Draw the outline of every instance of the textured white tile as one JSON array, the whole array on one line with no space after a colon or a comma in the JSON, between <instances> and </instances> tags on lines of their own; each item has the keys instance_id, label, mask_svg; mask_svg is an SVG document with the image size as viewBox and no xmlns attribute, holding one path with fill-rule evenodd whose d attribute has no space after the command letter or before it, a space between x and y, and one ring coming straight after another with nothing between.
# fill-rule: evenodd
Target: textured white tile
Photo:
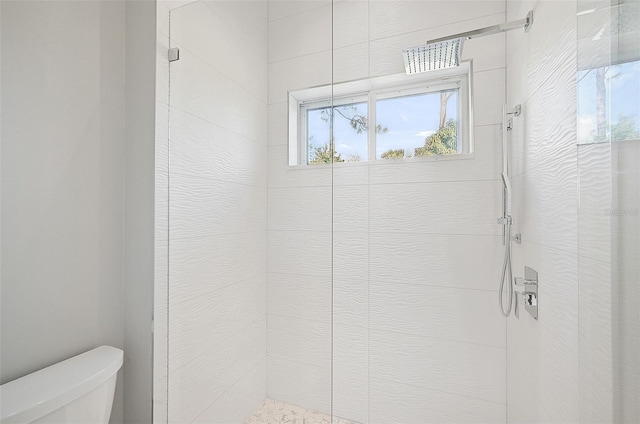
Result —
<instances>
[{"instance_id":1,"label":"textured white tile","mask_svg":"<svg viewBox=\"0 0 640 424\"><path fill-rule=\"evenodd\" d=\"M223 339L217 339L215 343L209 343L206 349L200 349L198 356L186 363L180 364L172 359L173 364L169 378L169 412L170 422L191 422L204 411L212 402L216 401L234 386L241 377L249 370L259 365L265 366L266 321L263 316L246 327L239 328L235 334Z\"/></svg>"},{"instance_id":2,"label":"textured white tile","mask_svg":"<svg viewBox=\"0 0 640 424\"><path fill-rule=\"evenodd\" d=\"M614 359L616 347L616 341L614 337L614 330L616 320L613 301L615 288L612 278L612 265L580 256L579 261L579 329L580 363L581 373L589 372L609 387L613 387L614 371Z\"/></svg>"},{"instance_id":3,"label":"textured white tile","mask_svg":"<svg viewBox=\"0 0 640 424\"><path fill-rule=\"evenodd\" d=\"M575 251L564 251L559 249L551 248L524 241L513 250L513 277L524 277L524 265L529 266L538 272L539 284L538 291L539 297L537 326L543 327L563 342L573 355L578 355L578 259ZM532 320L531 316L522 308L520 315L520 320ZM522 300L518 298L520 306L522 306Z\"/></svg>"},{"instance_id":4,"label":"textured white tile","mask_svg":"<svg viewBox=\"0 0 640 424\"><path fill-rule=\"evenodd\" d=\"M579 255L603 262L611 262L612 215L607 212L612 209L613 201L613 166L610 144L605 142L600 144L578 145L579 193L579 207L578 222L579 240Z\"/></svg>"},{"instance_id":5,"label":"textured white tile","mask_svg":"<svg viewBox=\"0 0 640 424\"><path fill-rule=\"evenodd\" d=\"M268 231L268 271L285 273L313 275L330 278L331 272L331 259L332 253L331 232L295 231Z\"/></svg>"},{"instance_id":6,"label":"textured white tile","mask_svg":"<svg viewBox=\"0 0 640 424\"><path fill-rule=\"evenodd\" d=\"M168 32L164 32L159 29L157 33L156 54L156 100L165 104L169 104L169 70L170 66L168 60L168 51L170 47L170 42ZM158 5L158 25L168 24L168 10L165 11L166 16L159 17L162 11Z\"/></svg>"},{"instance_id":7,"label":"textured white tile","mask_svg":"<svg viewBox=\"0 0 640 424\"><path fill-rule=\"evenodd\" d=\"M268 65L264 57L264 52L258 52L254 45L247 44L238 34L234 33L227 23L232 21L216 14L211 6L221 2L207 2L199 1L191 5L174 10L171 14L171 34L172 44L181 49L180 62L184 56L195 55L229 80L233 81L238 85L266 104L267 98ZM174 61L171 66L173 71L180 64ZM262 40L267 36L266 28L263 28ZM258 8L263 2L253 2ZM249 28L247 21L244 28Z\"/></svg>"},{"instance_id":8,"label":"textured white tile","mask_svg":"<svg viewBox=\"0 0 640 424\"><path fill-rule=\"evenodd\" d=\"M272 63L329 50L332 48L332 6L311 9L273 21L269 21L269 61Z\"/></svg>"},{"instance_id":9,"label":"textured white tile","mask_svg":"<svg viewBox=\"0 0 640 424\"><path fill-rule=\"evenodd\" d=\"M303 231L330 231L332 218L331 187L303 187L301 188L270 188L268 197L269 211L268 226L269 230L275 230L290 231L294 230Z\"/></svg>"},{"instance_id":10,"label":"textured white tile","mask_svg":"<svg viewBox=\"0 0 640 424\"><path fill-rule=\"evenodd\" d=\"M368 193L369 189L369 185L357 185L353 186L335 186L333 189L333 230L337 232L346 231L368 231L369 227L369 219L368 221L369 210Z\"/></svg>"},{"instance_id":11,"label":"textured white tile","mask_svg":"<svg viewBox=\"0 0 640 424\"><path fill-rule=\"evenodd\" d=\"M331 359L331 317L327 316L323 319L316 321L305 319L279 316L270 314L268 322L267 341L267 350L269 357L280 358L310 364L320 364L329 363Z\"/></svg>"},{"instance_id":12,"label":"textured white tile","mask_svg":"<svg viewBox=\"0 0 640 424\"><path fill-rule=\"evenodd\" d=\"M373 378L398 381L411 385L498 403L506 404L506 377L505 372L506 352L505 348L500 348L434 339L399 333L372 331L370 337L370 367Z\"/></svg>"},{"instance_id":13,"label":"textured white tile","mask_svg":"<svg viewBox=\"0 0 640 424\"><path fill-rule=\"evenodd\" d=\"M155 122L155 168L156 174L161 173L168 174L169 156L169 147L170 143L169 136L169 128L170 124L169 115L169 105L160 101L156 101L155 108L156 121ZM156 188L165 189L166 191L166 185L160 186L158 182L156 182Z\"/></svg>"},{"instance_id":14,"label":"textured white tile","mask_svg":"<svg viewBox=\"0 0 640 424\"><path fill-rule=\"evenodd\" d=\"M333 261L332 265L334 278L343 280L367 278L369 270L369 253L368 249L369 237L369 232L333 232Z\"/></svg>"},{"instance_id":15,"label":"textured white tile","mask_svg":"<svg viewBox=\"0 0 640 424\"><path fill-rule=\"evenodd\" d=\"M496 403L483 401L448 393L426 389L402 383L373 378L371 385L371 400L370 423L383 424L401 423L408 424L449 423L453 424L464 423L503 423L506 419L506 409L504 405Z\"/></svg>"},{"instance_id":16,"label":"textured white tile","mask_svg":"<svg viewBox=\"0 0 640 424\"><path fill-rule=\"evenodd\" d=\"M333 41L333 49L368 42L369 12L370 6L368 1L354 0L348 1L341 1L333 3L333 29L332 33Z\"/></svg>"},{"instance_id":17,"label":"textured white tile","mask_svg":"<svg viewBox=\"0 0 640 424\"><path fill-rule=\"evenodd\" d=\"M266 144L268 135L267 124L267 105L244 88L215 69L185 48L181 50L180 60L172 63L171 68L171 106L201 118L211 123L225 128L259 143Z\"/></svg>"},{"instance_id":18,"label":"textured white tile","mask_svg":"<svg viewBox=\"0 0 640 424\"><path fill-rule=\"evenodd\" d=\"M257 278L264 278L267 254L265 232L258 233L246 233L228 234L216 236L181 239L170 239L170 273L169 277L170 285L171 304L196 298L210 291L219 289L234 283Z\"/></svg>"},{"instance_id":19,"label":"textured white tile","mask_svg":"<svg viewBox=\"0 0 640 424\"><path fill-rule=\"evenodd\" d=\"M293 15L309 11L313 9L324 7L331 5L331 1L325 0L309 0L305 1L293 0L273 0L269 2L269 19L274 20Z\"/></svg>"},{"instance_id":20,"label":"textured white tile","mask_svg":"<svg viewBox=\"0 0 640 424\"><path fill-rule=\"evenodd\" d=\"M166 240L160 240L156 239L154 249L154 295L153 328L153 369L154 385L164 378L165 394L166 388L168 337L167 329L168 311L168 244Z\"/></svg>"},{"instance_id":21,"label":"textured white tile","mask_svg":"<svg viewBox=\"0 0 640 424\"><path fill-rule=\"evenodd\" d=\"M372 283L370 287L370 322L373 331L390 331L454 341L466 342L498 347L505 347L505 323L497 308L495 292L435 287L405 284Z\"/></svg>"},{"instance_id":22,"label":"textured white tile","mask_svg":"<svg viewBox=\"0 0 640 424\"><path fill-rule=\"evenodd\" d=\"M368 78L369 76L369 43L365 43L355 44L347 46L335 48L333 50L333 83L336 84L342 82L346 82ZM346 1L343 3L365 3L358 0L353 1Z\"/></svg>"},{"instance_id":23,"label":"textured white tile","mask_svg":"<svg viewBox=\"0 0 640 424\"><path fill-rule=\"evenodd\" d=\"M234 36L241 38L246 44L266 62L268 58L268 1L264 0L252 0L242 1L232 0L228 1L224 0L205 0L204 3L208 7L230 28Z\"/></svg>"},{"instance_id":24,"label":"textured white tile","mask_svg":"<svg viewBox=\"0 0 640 424\"><path fill-rule=\"evenodd\" d=\"M507 36L507 60L509 69L508 86L509 99L512 104L526 102L537 90L544 90L554 98L553 89L560 76L575 76L576 64L576 1L543 1L527 7L523 10L518 9L518 19L522 19L531 7L534 11L534 24L527 33L512 31ZM512 4L518 6L518 2L509 2L509 10ZM553 102L547 104L553 107ZM558 95L557 99L563 99Z\"/></svg>"},{"instance_id":25,"label":"textured white tile","mask_svg":"<svg viewBox=\"0 0 640 424\"><path fill-rule=\"evenodd\" d=\"M359 278L346 278L334 275L332 288L333 292L332 314L334 325L350 325L364 327L368 327L368 317L369 283L366 275Z\"/></svg>"},{"instance_id":26,"label":"textured white tile","mask_svg":"<svg viewBox=\"0 0 640 424\"><path fill-rule=\"evenodd\" d=\"M510 377L509 384L509 394L513 386L516 392L519 385L526 384L533 386L532 401L538 400L525 410L518 410L517 403L512 410L513 414L520 417L526 416L528 411L532 410L531 414L538 417L538 422L578 422L578 397L579 369L578 358L575 354L575 346L568 345L561 337L549 331L528 315L524 310L519 310L519 319L508 319L508 337L507 374L516 376L515 372L522 372L522 377L513 381ZM522 396L528 395L525 391Z\"/></svg>"},{"instance_id":27,"label":"textured white tile","mask_svg":"<svg viewBox=\"0 0 640 424\"><path fill-rule=\"evenodd\" d=\"M551 165L533 169L512 179L517 187L519 178L523 179L521 189L513 191L514 207L514 216L518 217L517 222L514 217L514 231L522 233L523 239L547 246L575 252L577 247L576 243L578 230L577 171L575 157L566 159L561 167L555 168Z\"/></svg>"},{"instance_id":28,"label":"textured white tile","mask_svg":"<svg viewBox=\"0 0 640 424\"><path fill-rule=\"evenodd\" d=\"M209 178L236 184L242 184L266 187L265 175L267 171L267 164L265 158L267 154L267 146L261 142L254 141L225 128L208 122L178 109L171 108L171 173Z\"/></svg>"},{"instance_id":29,"label":"textured white tile","mask_svg":"<svg viewBox=\"0 0 640 424\"><path fill-rule=\"evenodd\" d=\"M472 84L473 96L473 117L474 125L493 125L500 124L502 119L502 107L506 100L505 93L505 69L500 68L478 72L474 72Z\"/></svg>"},{"instance_id":30,"label":"textured white tile","mask_svg":"<svg viewBox=\"0 0 640 424\"><path fill-rule=\"evenodd\" d=\"M326 413L331 414L331 392L332 388L331 377L331 368L329 362L309 364L269 356L267 363L267 397L275 399L284 399L289 403L297 405L303 405L307 408Z\"/></svg>"},{"instance_id":31,"label":"textured white tile","mask_svg":"<svg viewBox=\"0 0 640 424\"><path fill-rule=\"evenodd\" d=\"M580 368L580 411L579 422L587 424L611 424L615 423L615 414L614 389L611 384L605 384L598 378L588 370Z\"/></svg>"},{"instance_id":32,"label":"textured white tile","mask_svg":"<svg viewBox=\"0 0 640 424\"><path fill-rule=\"evenodd\" d=\"M417 184L388 184L372 185L370 191L370 222L372 231L391 231L412 233L416 232L438 234L459 234L498 235L500 231L495 220L499 213L501 191L499 183L494 181L452 182Z\"/></svg>"},{"instance_id":33,"label":"textured white tile","mask_svg":"<svg viewBox=\"0 0 640 424\"><path fill-rule=\"evenodd\" d=\"M540 403L537 388L530 383L519 368L511 367L507 370L507 384L508 390L507 395L508 423L527 424L539 423L539 413Z\"/></svg>"},{"instance_id":34,"label":"textured white tile","mask_svg":"<svg viewBox=\"0 0 640 424\"><path fill-rule=\"evenodd\" d=\"M331 187L332 183L332 174L334 171L330 165L305 166L293 167L288 166L288 145L278 145L276 146L270 146L268 152L269 161L268 166L268 179L269 187L273 188L284 187L307 187L312 190L320 186Z\"/></svg>"},{"instance_id":35,"label":"textured white tile","mask_svg":"<svg viewBox=\"0 0 640 424\"><path fill-rule=\"evenodd\" d=\"M571 76L565 77L559 76L557 82L550 82L550 87L546 87L535 94L523 105L523 112L519 119L514 119L514 123L516 139L512 139L514 160L512 174L515 175L531 168L547 167L547 171L555 170L560 173L564 171L567 160L576 161L576 120L575 97L575 77ZM575 164L571 163L571 167L575 168ZM548 99L553 99L551 104Z\"/></svg>"},{"instance_id":36,"label":"textured white tile","mask_svg":"<svg viewBox=\"0 0 640 424\"><path fill-rule=\"evenodd\" d=\"M363 423L369 422L368 418L369 400L369 369L368 358L369 350L367 326L340 325L334 323L332 345L333 394L332 401L333 415Z\"/></svg>"},{"instance_id":37,"label":"textured white tile","mask_svg":"<svg viewBox=\"0 0 640 424\"><path fill-rule=\"evenodd\" d=\"M200 415L192 422L195 424L230 423L239 424L244 422L251 414L258 405L263 402L266 384L265 360L264 359L251 368L226 392L218 398Z\"/></svg>"},{"instance_id":38,"label":"textured white tile","mask_svg":"<svg viewBox=\"0 0 640 424\"><path fill-rule=\"evenodd\" d=\"M212 179L194 177L173 173L171 181L170 226L170 234L172 239L181 238L207 236L222 234L245 232L257 232L266 230L266 221L267 189L263 187L256 187L220 181Z\"/></svg>"},{"instance_id":39,"label":"textured white tile","mask_svg":"<svg viewBox=\"0 0 640 424\"><path fill-rule=\"evenodd\" d=\"M220 342L237 334L239 330L264 317L266 313L266 286L263 280L255 278L203 294L197 298L182 302L172 302L170 296L169 337L169 373L192 362L197 357L216 348Z\"/></svg>"},{"instance_id":40,"label":"textured white tile","mask_svg":"<svg viewBox=\"0 0 640 424\"><path fill-rule=\"evenodd\" d=\"M270 63L269 68L269 104L286 102L288 99L288 91L293 91L306 88L327 85L332 82L332 55L330 50L307 55L302 57Z\"/></svg>"},{"instance_id":41,"label":"textured white tile","mask_svg":"<svg viewBox=\"0 0 640 424\"><path fill-rule=\"evenodd\" d=\"M282 316L320 321L330 320L332 313L332 291L330 279L316 276L273 273L268 273L268 313Z\"/></svg>"},{"instance_id":42,"label":"textured white tile","mask_svg":"<svg viewBox=\"0 0 640 424\"><path fill-rule=\"evenodd\" d=\"M289 140L288 137L288 102L278 103L270 104L268 109L269 117L269 135L268 146L275 146L288 145ZM289 158L285 149L285 158Z\"/></svg>"},{"instance_id":43,"label":"textured white tile","mask_svg":"<svg viewBox=\"0 0 640 424\"><path fill-rule=\"evenodd\" d=\"M169 34L169 14L171 9L170 5L170 1L160 0L156 2L156 18L157 32L165 34Z\"/></svg>"},{"instance_id":44,"label":"textured white tile","mask_svg":"<svg viewBox=\"0 0 640 424\"><path fill-rule=\"evenodd\" d=\"M331 165L333 178L332 183L334 187L352 185L360 185L369 184L369 176L370 162L361 162L359 163L334 163Z\"/></svg>"},{"instance_id":45,"label":"textured white tile","mask_svg":"<svg viewBox=\"0 0 640 424\"><path fill-rule=\"evenodd\" d=\"M503 258L503 248L500 236L427 235L386 232L370 234L370 264L371 280L378 282L389 282L393 281L423 285L477 289L497 291Z\"/></svg>"},{"instance_id":46,"label":"textured white tile","mask_svg":"<svg viewBox=\"0 0 640 424\"><path fill-rule=\"evenodd\" d=\"M161 380L154 382L153 395L153 423L168 423L168 416L167 393L167 379L165 378Z\"/></svg>"},{"instance_id":47,"label":"textured white tile","mask_svg":"<svg viewBox=\"0 0 640 424\"><path fill-rule=\"evenodd\" d=\"M505 1L459 1L455 2L445 1L376 1L370 3L370 28L371 40L435 27L484 16L497 14L505 11Z\"/></svg>"}]
</instances>

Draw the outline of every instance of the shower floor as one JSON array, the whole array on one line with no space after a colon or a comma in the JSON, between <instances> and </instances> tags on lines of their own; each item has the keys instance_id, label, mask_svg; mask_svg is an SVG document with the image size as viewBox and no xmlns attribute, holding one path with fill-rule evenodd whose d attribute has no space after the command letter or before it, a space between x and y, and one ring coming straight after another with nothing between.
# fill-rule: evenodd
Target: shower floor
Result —
<instances>
[{"instance_id":1,"label":"shower floor","mask_svg":"<svg viewBox=\"0 0 640 424\"><path fill-rule=\"evenodd\" d=\"M246 421L245 424L358 424L358 423L334 417L332 422L331 416L315 411L267 398L263 402Z\"/></svg>"}]
</instances>

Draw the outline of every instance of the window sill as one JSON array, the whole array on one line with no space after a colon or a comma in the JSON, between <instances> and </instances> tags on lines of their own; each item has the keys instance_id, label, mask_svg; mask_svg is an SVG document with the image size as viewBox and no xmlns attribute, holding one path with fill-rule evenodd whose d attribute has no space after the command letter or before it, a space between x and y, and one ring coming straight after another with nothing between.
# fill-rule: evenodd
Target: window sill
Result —
<instances>
[{"instance_id":1,"label":"window sill","mask_svg":"<svg viewBox=\"0 0 640 424\"><path fill-rule=\"evenodd\" d=\"M382 159L370 161L350 162L338 162L323 164L299 165L288 165L288 170L301 170L324 169L330 168L334 166L339 168L344 167L380 166L404 164L423 163L428 163L463 160L470 160L475 158L475 153L468 153L468 154L416 157L397 159Z\"/></svg>"}]
</instances>

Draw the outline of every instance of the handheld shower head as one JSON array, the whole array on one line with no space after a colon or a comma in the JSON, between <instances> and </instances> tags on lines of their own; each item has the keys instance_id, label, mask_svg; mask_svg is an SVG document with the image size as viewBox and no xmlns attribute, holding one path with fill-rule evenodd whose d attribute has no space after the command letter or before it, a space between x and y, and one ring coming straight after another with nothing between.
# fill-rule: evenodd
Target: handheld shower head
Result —
<instances>
[{"instance_id":1,"label":"handheld shower head","mask_svg":"<svg viewBox=\"0 0 640 424\"><path fill-rule=\"evenodd\" d=\"M406 49L403 50L403 55L406 73L407 75L429 71L456 67L460 65L460 59L462 50L463 38L458 38Z\"/></svg>"},{"instance_id":2,"label":"handheld shower head","mask_svg":"<svg viewBox=\"0 0 640 424\"><path fill-rule=\"evenodd\" d=\"M505 211L506 216L510 217L512 212L512 190L509 176L504 172L501 175L503 182L504 188L506 192L506 200Z\"/></svg>"}]
</instances>

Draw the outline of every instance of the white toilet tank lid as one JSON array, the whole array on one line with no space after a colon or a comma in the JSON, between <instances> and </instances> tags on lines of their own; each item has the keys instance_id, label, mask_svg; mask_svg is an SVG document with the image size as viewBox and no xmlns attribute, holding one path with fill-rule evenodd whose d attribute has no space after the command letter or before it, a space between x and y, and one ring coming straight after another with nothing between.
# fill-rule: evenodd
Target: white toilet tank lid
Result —
<instances>
[{"instance_id":1,"label":"white toilet tank lid","mask_svg":"<svg viewBox=\"0 0 640 424\"><path fill-rule=\"evenodd\" d=\"M94 349L7 383L0 386L0 423L30 422L58 409L96 388L105 382L119 370L123 361L123 351L110 346L102 346Z\"/></svg>"}]
</instances>

